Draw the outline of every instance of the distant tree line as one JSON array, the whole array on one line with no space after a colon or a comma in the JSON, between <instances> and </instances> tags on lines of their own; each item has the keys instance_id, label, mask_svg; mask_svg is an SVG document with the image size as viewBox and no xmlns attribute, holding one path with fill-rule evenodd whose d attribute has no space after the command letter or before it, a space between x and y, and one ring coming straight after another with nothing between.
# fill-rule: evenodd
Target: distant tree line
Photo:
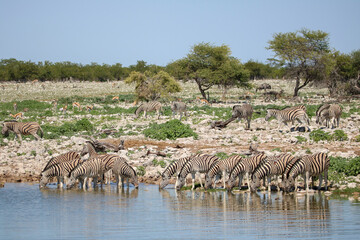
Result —
<instances>
[{"instance_id":1,"label":"distant tree line","mask_svg":"<svg viewBox=\"0 0 360 240\"><path fill-rule=\"evenodd\" d=\"M0 64L0 81L30 81L36 79L43 81L63 81L72 79L86 81L98 81L127 80L128 83L136 83L136 90L140 93L148 92L149 96L138 96L139 98L152 99L180 90L173 81L180 80L186 81L191 80L195 81L203 98L208 99L207 91L215 84L223 89L223 95L225 99L228 89L235 87L251 87L248 80L261 79L295 79L294 97L298 95L300 90L311 83L321 82L327 84L330 94L360 94L360 50L353 51L349 54L344 54L331 48L329 42L329 34L319 30L315 31L302 29L296 32L280 33L275 33L273 39L269 41L267 49L273 51L274 57L268 60L267 64L252 60L242 64L239 59L231 56L231 50L227 45L215 46L209 43L201 43L193 46L185 57L172 62L165 66L159 66L140 60L134 65L126 67L119 63L113 65L92 63L87 65L69 62L57 62L53 63L48 61L38 63L13 59L1 59ZM159 84L170 80L173 89L163 89L160 95L154 92ZM144 91L145 86L153 86L148 89Z\"/></svg>"}]
</instances>

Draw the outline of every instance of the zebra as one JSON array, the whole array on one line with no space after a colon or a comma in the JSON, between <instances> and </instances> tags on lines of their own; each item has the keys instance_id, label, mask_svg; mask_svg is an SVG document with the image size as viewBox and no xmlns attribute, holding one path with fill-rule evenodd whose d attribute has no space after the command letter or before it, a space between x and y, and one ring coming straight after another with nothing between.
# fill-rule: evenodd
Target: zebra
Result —
<instances>
[{"instance_id":1,"label":"zebra","mask_svg":"<svg viewBox=\"0 0 360 240\"><path fill-rule=\"evenodd\" d=\"M40 130L40 135L42 139L43 135L43 131L39 124L36 122L22 122L13 121L9 122L4 122L3 125L2 133L6 138L9 134L9 130L15 133L15 137L19 137L20 143L22 142L22 138L21 135L30 135L30 134L34 136L36 140L40 140L40 136L36 133Z\"/></svg>"},{"instance_id":2,"label":"zebra","mask_svg":"<svg viewBox=\"0 0 360 240\"><path fill-rule=\"evenodd\" d=\"M211 167L218 161L219 161L218 157L210 155L203 155L201 156L192 158L191 160L184 164L178 175L178 179L176 185L176 189L179 190L184 186L186 179L186 177L190 172L192 176L192 190L194 190L195 186L195 174L198 173L204 173L208 172ZM201 176L199 176L200 183L201 187L203 187L201 179Z\"/></svg>"},{"instance_id":3,"label":"zebra","mask_svg":"<svg viewBox=\"0 0 360 240\"><path fill-rule=\"evenodd\" d=\"M181 122L183 112L186 118L187 116L187 107L185 103L184 102L180 102L174 101L176 102L172 102L171 108L173 117L174 119L175 114L178 113L180 114L180 120Z\"/></svg>"},{"instance_id":4,"label":"zebra","mask_svg":"<svg viewBox=\"0 0 360 240\"><path fill-rule=\"evenodd\" d=\"M262 84L258 87L256 88L256 92L259 90L265 90L265 93L267 89L271 89L271 85L267 83L264 83Z\"/></svg>"},{"instance_id":5,"label":"zebra","mask_svg":"<svg viewBox=\"0 0 360 240\"><path fill-rule=\"evenodd\" d=\"M82 184L82 188L86 190L86 186L90 187L88 183L88 178L92 178L94 179L93 183L95 188L97 185L97 179L99 175L103 175L105 171L104 163L102 159L98 157L96 157L89 160L85 161L72 170L70 174L70 178L68 180L67 184L67 188L71 188L75 185L76 181L76 179L83 179Z\"/></svg>"},{"instance_id":6,"label":"zebra","mask_svg":"<svg viewBox=\"0 0 360 240\"><path fill-rule=\"evenodd\" d=\"M283 110L272 109L268 109L267 111L267 115L265 116L265 120L268 121L273 116L279 121L278 130L280 130L281 123L282 123L288 127L287 123L291 121L293 125L295 120L296 120L300 123L305 123L308 127L310 124L310 120L308 116L304 110L303 109L304 105L299 105L301 106L297 106L283 109ZM306 128L306 132L307 130L309 128Z\"/></svg>"},{"instance_id":7,"label":"zebra","mask_svg":"<svg viewBox=\"0 0 360 240\"><path fill-rule=\"evenodd\" d=\"M201 154L196 154L194 155L178 159L179 160L175 161L169 165L168 166L163 172L161 175L162 180L161 181L159 185L159 188L162 189L166 187L169 183L169 181L174 174L176 173L176 176L178 180L178 174L179 174L181 169L184 165L184 164L192 159L192 158L201 156ZM176 189L176 184L175 187ZM177 180L176 181L177 184Z\"/></svg>"},{"instance_id":8,"label":"zebra","mask_svg":"<svg viewBox=\"0 0 360 240\"><path fill-rule=\"evenodd\" d=\"M147 113L147 112L156 111L158 116L158 119L160 119L160 113L162 110L162 104L160 102L156 101L152 101L150 102L144 103L139 106L135 111L136 118L138 118L141 112L144 112L144 117L146 117Z\"/></svg>"},{"instance_id":9,"label":"zebra","mask_svg":"<svg viewBox=\"0 0 360 240\"><path fill-rule=\"evenodd\" d=\"M94 145L93 142L89 141L86 141L86 145L83 148L80 154L82 156L89 154L89 156L88 160L90 160L94 158L100 158L104 163L105 169L104 176L102 176L102 184L104 179L105 177L105 184L111 183L110 182L111 174L110 170L112 169L114 161L118 158L119 158L119 156L114 154L99 154L97 153Z\"/></svg>"},{"instance_id":10,"label":"zebra","mask_svg":"<svg viewBox=\"0 0 360 240\"><path fill-rule=\"evenodd\" d=\"M267 158L264 158L255 169L251 177L251 181L249 185L249 188L251 192L256 191L256 190L260 185L260 180L263 179L264 181L264 187L265 185L265 177L267 177L267 181L268 189L269 193L271 190L271 184L270 186L271 178L271 171L273 166L271 162L272 161Z\"/></svg>"},{"instance_id":11,"label":"zebra","mask_svg":"<svg viewBox=\"0 0 360 240\"><path fill-rule=\"evenodd\" d=\"M295 190L297 189L297 185L295 179L298 175L302 175L305 182L307 193L309 190L309 177L314 176L319 176L319 183L318 190L320 190L322 183L323 178L322 173L324 173L325 185L325 190L327 190L327 182L328 170L330 162L328 155L325 153L318 153L311 155L306 155L298 159L291 168L283 184L285 191L289 191L295 184Z\"/></svg>"},{"instance_id":12,"label":"zebra","mask_svg":"<svg viewBox=\"0 0 360 240\"><path fill-rule=\"evenodd\" d=\"M115 161L113 165L112 172L115 176L118 188L123 188L124 186L124 180L127 179L127 185L129 189L129 181L133 184L135 188L138 188L139 183L138 182L138 178L135 170L128 164L124 158L120 157ZM121 185L120 182L120 177L121 179Z\"/></svg>"},{"instance_id":13,"label":"zebra","mask_svg":"<svg viewBox=\"0 0 360 240\"><path fill-rule=\"evenodd\" d=\"M39 187L44 188L48 182L52 177L57 177L58 179L58 187L63 188L63 184L65 180L65 184L66 183L70 173L74 168L83 162L80 157L78 158L72 159L72 160L51 165L50 167L46 168L46 170L42 171L41 176Z\"/></svg>"},{"instance_id":14,"label":"zebra","mask_svg":"<svg viewBox=\"0 0 360 240\"><path fill-rule=\"evenodd\" d=\"M63 162L74 161L77 159L81 159L80 155L77 152L71 151L68 152L63 154L58 155L60 156L53 157L49 160L42 171L43 172L48 169L52 167L52 166Z\"/></svg>"},{"instance_id":15,"label":"zebra","mask_svg":"<svg viewBox=\"0 0 360 240\"><path fill-rule=\"evenodd\" d=\"M326 127L330 128L330 121L332 125L332 128L337 127L339 127L340 118L342 113L342 107L337 104L329 104L327 108L323 108L319 114L317 114L316 123L320 124L323 123L324 120L326 120Z\"/></svg>"},{"instance_id":16,"label":"zebra","mask_svg":"<svg viewBox=\"0 0 360 240\"><path fill-rule=\"evenodd\" d=\"M320 116L324 113L322 112L330 107L330 104L329 103L325 103L325 104L319 106L316 112L316 123L319 124L320 124Z\"/></svg>"},{"instance_id":17,"label":"zebra","mask_svg":"<svg viewBox=\"0 0 360 240\"><path fill-rule=\"evenodd\" d=\"M246 129L250 129L250 124L253 112L253 107L249 104L244 104L242 105L234 105L232 109L232 118L238 118L238 121L242 120L240 119L242 118L246 119L247 122Z\"/></svg>"},{"instance_id":18,"label":"zebra","mask_svg":"<svg viewBox=\"0 0 360 240\"><path fill-rule=\"evenodd\" d=\"M234 187L236 182L236 178L239 177L239 188L241 188L242 179L244 174L245 174L247 181L249 187L250 182L249 179L249 174L252 174L253 172L259 164L266 156L263 152L254 156L246 158L241 161L235 165L235 166L230 173L227 186L227 189L230 190Z\"/></svg>"},{"instance_id":19,"label":"zebra","mask_svg":"<svg viewBox=\"0 0 360 240\"><path fill-rule=\"evenodd\" d=\"M206 174L205 177L205 189L210 188L213 182L215 177L217 177L221 172L223 183L224 189L226 188L225 181L226 172L228 175L230 172L235 166L238 162L242 161L243 158L239 155L233 155L235 156L230 156L230 157L223 160L221 160L215 163Z\"/></svg>"}]
</instances>

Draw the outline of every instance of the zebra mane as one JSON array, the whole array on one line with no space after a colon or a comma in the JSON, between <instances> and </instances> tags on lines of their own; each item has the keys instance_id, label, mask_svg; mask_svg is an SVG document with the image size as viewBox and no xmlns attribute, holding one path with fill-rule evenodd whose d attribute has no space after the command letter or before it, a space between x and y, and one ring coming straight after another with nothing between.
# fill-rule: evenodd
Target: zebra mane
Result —
<instances>
[{"instance_id":1,"label":"zebra mane","mask_svg":"<svg viewBox=\"0 0 360 240\"><path fill-rule=\"evenodd\" d=\"M141 105L136 108L134 113L136 114L137 112L143 108L144 103L141 104Z\"/></svg>"}]
</instances>

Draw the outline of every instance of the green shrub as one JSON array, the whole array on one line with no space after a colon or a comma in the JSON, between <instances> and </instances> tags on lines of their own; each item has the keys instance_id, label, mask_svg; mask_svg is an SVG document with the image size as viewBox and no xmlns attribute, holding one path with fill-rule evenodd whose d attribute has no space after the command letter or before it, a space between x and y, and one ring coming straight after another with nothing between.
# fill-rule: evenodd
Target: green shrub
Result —
<instances>
[{"instance_id":1,"label":"green shrub","mask_svg":"<svg viewBox=\"0 0 360 240\"><path fill-rule=\"evenodd\" d=\"M298 143L300 143L307 142L307 139L305 137L301 136L296 136L295 138L297 139Z\"/></svg>"},{"instance_id":2,"label":"green shrub","mask_svg":"<svg viewBox=\"0 0 360 240\"><path fill-rule=\"evenodd\" d=\"M137 175L140 176L144 176L146 174L145 167L143 166L138 166L137 169Z\"/></svg>"},{"instance_id":3,"label":"green shrub","mask_svg":"<svg viewBox=\"0 0 360 240\"><path fill-rule=\"evenodd\" d=\"M155 158L152 162L154 166L158 166L158 165L162 167L163 168L167 167L166 166L166 165L165 161L161 160L159 161L156 159Z\"/></svg>"},{"instance_id":4,"label":"green shrub","mask_svg":"<svg viewBox=\"0 0 360 240\"><path fill-rule=\"evenodd\" d=\"M358 135L354 138L355 142L360 142L360 135Z\"/></svg>"},{"instance_id":5,"label":"green shrub","mask_svg":"<svg viewBox=\"0 0 360 240\"><path fill-rule=\"evenodd\" d=\"M143 131L144 135L147 137L159 140L163 140L167 139L174 140L178 138L189 137L193 136L196 140L198 136L198 134L196 133L191 129L189 125L186 125L177 119L174 119L162 124L152 123L150 124L148 128Z\"/></svg>"},{"instance_id":6,"label":"green shrub","mask_svg":"<svg viewBox=\"0 0 360 240\"><path fill-rule=\"evenodd\" d=\"M315 141L313 142L325 141L329 141L333 138L332 137L329 133L322 131L324 130L318 129L313 131L312 131L309 136L311 140Z\"/></svg>"},{"instance_id":7,"label":"green shrub","mask_svg":"<svg viewBox=\"0 0 360 240\"><path fill-rule=\"evenodd\" d=\"M214 155L220 159L220 160L225 159L229 157L227 153L221 152L219 152Z\"/></svg>"},{"instance_id":8,"label":"green shrub","mask_svg":"<svg viewBox=\"0 0 360 240\"><path fill-rule=\"evenodd\" d=\"M342 130L335 130L333 136L332 134L332 139L336 141L344 141L348 140L348 137L346 133Z\"/></svg>"},{"instance_id":9,"label":"green shrub","mask_svg":"<svg viewBox=\"0 0 360 240\"><path fill-rule=\"evenodd\" d=\"M330 165L329 170L330 170L337 173L342 173L346 175L347 176L358 176L356 175L360 174L360 157L349 158L337 157L330 157Z\"/></svg>"},{"instance_id":10,"label":"green shrub","mask_svg":"<svg viewBox=\"0 0 360 240\"><path fill-rule=\"evenodd\" d=\"M60 137L61 136L72 136L79 132L86 131L92 131L94 128L90 121L87 119L81 119L81 120L74 122L76 123L66 122L59 126L46 125L46 124L41 127L44 131L44 138L47 139L56 139Z\"/></svg>"}]
</instances>

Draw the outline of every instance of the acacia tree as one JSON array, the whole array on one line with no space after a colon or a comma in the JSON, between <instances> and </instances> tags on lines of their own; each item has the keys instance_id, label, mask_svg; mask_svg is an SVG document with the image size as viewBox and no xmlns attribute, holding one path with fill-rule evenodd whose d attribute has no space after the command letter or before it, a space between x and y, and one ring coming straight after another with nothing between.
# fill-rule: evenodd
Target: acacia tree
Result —
<instances>
[{"instance_id":1,"label":"acacia tree","mask_svg":"<svg viewBox=\"0 0 360 240\"><path fill-rule=\"evenodd\" d=\"M154 75L149 72L142 73L134 71L125 79L125 83L130 84L135 83L135 92L137 96L137 100L156 100L162 97L169 97L171 93L181 92L181 88L178 82L166 72L162 71Z\"/></svg>"},{"instance_id":2,"label":"acacia tree","mask_svg":"<svg viewBox=\"0 0 360 240\"><path fill-rule=\"evenodd\" d=\"M220 66L229 60L230 54L231 53L229 47L225 45L219 46L214 46L209 43L201 43L192 47L189 54L184 58L176 61L170 64L168 68L175 72L176 76L185 80L189 79L193 79L197 84L199 90L203 98L207 99L206 92L208 90L219 81L217 76Z\"/></svg>"},{"instance_id":3,"label":"acacia tree","mask_svg":"<svg viewBox=\"0 0 360 240\"><path fill-rule=\"evenodd\" d=\"M269 46L267 49L273 50L275 54L274 58L268 59L282 66L286 67L286 72L289 77L294 77L296 80L296 84L294 90L294 96L298 96L299 90L301 89L313 81L320 80L326 75L322 73L326 70L326 63L322 61L326 55L330 52L328 34L322 31L312 31L305 29L299 31L286 33L277 33L273 35L273 40L269 41Z\"/></svg>"}]
</instances>

